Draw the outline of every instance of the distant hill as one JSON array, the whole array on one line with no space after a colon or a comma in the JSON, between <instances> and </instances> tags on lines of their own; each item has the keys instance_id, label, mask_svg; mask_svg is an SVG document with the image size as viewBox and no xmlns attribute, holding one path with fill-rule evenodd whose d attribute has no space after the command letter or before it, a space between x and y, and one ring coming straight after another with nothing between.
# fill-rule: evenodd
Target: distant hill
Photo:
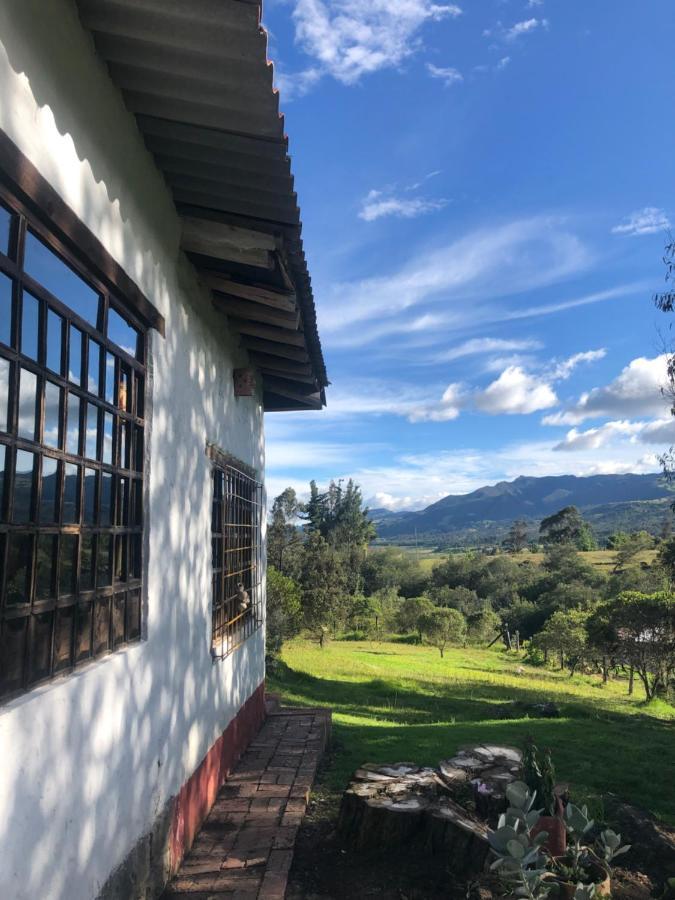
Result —
<instances>
[{"instance_id":1,"label":"distant hill","mask_svg":"<svg viewBox=\"0 0 675 900\"><path fill-rule=\"evenodd\" d=\"M383 509L374 518L379 538L391 542L417 535L418 540L462 546L494 543L502 539L512 522L519 517L531 523L534 538L540 520L564 506L576 505L592 525L597 536L601 538L616 530L636 530L644 528L657 534L675 496L671 493L660 474L628 475L520 477L512 481L484 487L465 495L450 495L421 511L383 514Z\"/></svg>"}]
</instances>

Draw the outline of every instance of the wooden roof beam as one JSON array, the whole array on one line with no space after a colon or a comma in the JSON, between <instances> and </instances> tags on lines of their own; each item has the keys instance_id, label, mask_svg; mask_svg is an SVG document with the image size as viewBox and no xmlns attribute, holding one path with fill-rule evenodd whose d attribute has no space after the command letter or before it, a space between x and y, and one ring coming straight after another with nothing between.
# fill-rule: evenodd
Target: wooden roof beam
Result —
<instances>
[{"instance_id":1,"label":"wooden roof beam","mask_svg":"<svg viewBox=\"0 0 675 900\"><path fill-rule=\"evenodd\" d=\"M231 318L236 317L251 322L258 322L296 333L299 325L299 311L289 312L272 309L261 304L251 302L233 297L229 297L214 293L213 298L213 304L216 309Z\"/></svg>"},{"instance_id":2,"label":"wooden roof beam","mask_svg":"<svg viewBox=\"0 0 675 900\"><path fill-rule=\"evenodd\" d=\"M276 247L274 236L249 229L205 219L200 219L184 216L181 246L183 250L218 259L268 269L274 268L273 254Z\"/></svg>"},{"instance_id":3,"label":"wooden roof beam","mask_svg":"<svg viewBox=\"0 0 675 900\"><path fill-rule=\"evenodd\" d=\"M309 355L304 347L293 346L263 339L242 333L242 344L246 349L256 351L297 362L306 364L310 362Z\"/></svg>"},{"instance_id":4,"label":"wooden roof beam","mask_svg":"<svg viewBox=\"0 0 675 900\"><path fill-rule=\"evenodd\" d=\"M213 290L223 295L270 307L274 309L291 313L297 310L295 293L284 293L272 290L268 287L263 288L252 284L243 284L235 281L222 274L201 269L199 273L203 282Z\"/></svg>"},{"instance_id":5,"label":"wooden roof beam","mask_svg":"<svg viewBox=\"0 0 675 900\"><path fill-rule=\"evenodd\" d=\"M261 339L273 344L278 343L284 345L289 345L296 348L305 348L306 344L304 334L300 332L295 332L247 321L241 318L231 317L230 321L233 327L237 329L241 334Z\"/></svg>"}]
</instances>

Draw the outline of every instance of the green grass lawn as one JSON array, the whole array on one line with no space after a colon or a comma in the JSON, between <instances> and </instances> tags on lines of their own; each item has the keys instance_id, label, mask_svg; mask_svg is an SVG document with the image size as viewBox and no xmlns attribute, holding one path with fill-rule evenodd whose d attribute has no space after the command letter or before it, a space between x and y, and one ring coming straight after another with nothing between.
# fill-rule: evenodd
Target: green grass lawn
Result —
<instances>
[{"instance_id":1,"label":"green grass lawn","mask_svg":"<svg viewBox=\"0 0 675 900\"><path fill-rule=\"evenodd\" d=\"M602 816L602 795L609 791L646 808L667 821L675 823L675 709L662 703L644 707L637 682L635 697L626 696L626 681L614 681L603 687L601 679L524 666L518 657L500 650L448 649L443 660L436 649L400 643L330 642L322 651L316 643L297 639L284 648L281 665L268 678L269 688L281 692L286 703L297 705L324 705L332 708L336 751L325 777L328 788L341 791L353 771L363 762L412 761L430 765L453 755L461 744L491 741L519 745L530 733L540 745L552 747L559 779L571 784L577 798L589 800L596 815ZM539 718L527 707L550 699L559 705L562 715L556 719Z\"/></svg>"}]
</instances>

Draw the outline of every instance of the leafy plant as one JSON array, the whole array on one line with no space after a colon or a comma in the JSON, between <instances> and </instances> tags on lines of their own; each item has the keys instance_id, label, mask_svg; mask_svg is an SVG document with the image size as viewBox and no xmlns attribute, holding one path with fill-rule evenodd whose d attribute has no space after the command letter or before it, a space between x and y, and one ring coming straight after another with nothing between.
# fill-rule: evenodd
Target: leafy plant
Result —
<instances>
[{"instance_id":1,"label":"leafy plant","mask_svg":"<svg viewBox=\"0 0 675 900\"><path fill-rule=\"evenodd\" d=\"M524 782L515 782L507 787L508 811L500 816L497 829L489 835L490 845L497 858L490 868L500 873L504 880L515 886L515 896L538 900L550 897L556 883L575 884L574 900L585 900L598 897L597 872L610 873L613 860L630 848L621 844L621 836L610 829L602 831L593 847L583 843L594 825L585 805L580 807L568 802L564 816L564 823L571 842L564 858L552 858L543 847L548 835L544 830L533 837L531 833L540 820L542 810L533 808L536 795Z\"/></svg>"},{"instance_id":2,"label":"leafy plant","mask_svg":"<svg viewBox=\"0 0 675 900\"><path fill-rule=\"evenodd\" d=\"M523 753L523 774L524 780L530 790L538 797L549 815L555 815L556 809L555 785L556 781L555 772L550 749L540 751L534 742L533 737L527 737Z\"/></svg>"}]
</instances>

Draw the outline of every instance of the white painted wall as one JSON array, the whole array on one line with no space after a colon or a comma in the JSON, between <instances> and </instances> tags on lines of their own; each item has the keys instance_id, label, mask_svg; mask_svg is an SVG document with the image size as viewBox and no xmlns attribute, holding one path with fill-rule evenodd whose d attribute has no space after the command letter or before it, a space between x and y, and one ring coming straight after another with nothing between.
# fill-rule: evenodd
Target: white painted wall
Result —
<instances>
[{"instance_id":1,"label":"white painted wall","mask_svg":"<svg viewBox=\"0 0 675 900\"><path fill-rule=\"evenodd\" d=\"M194 769L265 674L262 630L225 661L211 662L210 522L211 482L205 447L207 439L262 471L264 463L262 412L258 399L233 397L232 367L246 361L179 251L179 222L166 187L79 19L72 0L0 0L0 126L98 237L166 318L166 339L151 333L152 382L148 417L146 509L149 549L146 560L147 640L0 707L0 896L5 900L90 900Z\"/></svg>"}]
</instances>

